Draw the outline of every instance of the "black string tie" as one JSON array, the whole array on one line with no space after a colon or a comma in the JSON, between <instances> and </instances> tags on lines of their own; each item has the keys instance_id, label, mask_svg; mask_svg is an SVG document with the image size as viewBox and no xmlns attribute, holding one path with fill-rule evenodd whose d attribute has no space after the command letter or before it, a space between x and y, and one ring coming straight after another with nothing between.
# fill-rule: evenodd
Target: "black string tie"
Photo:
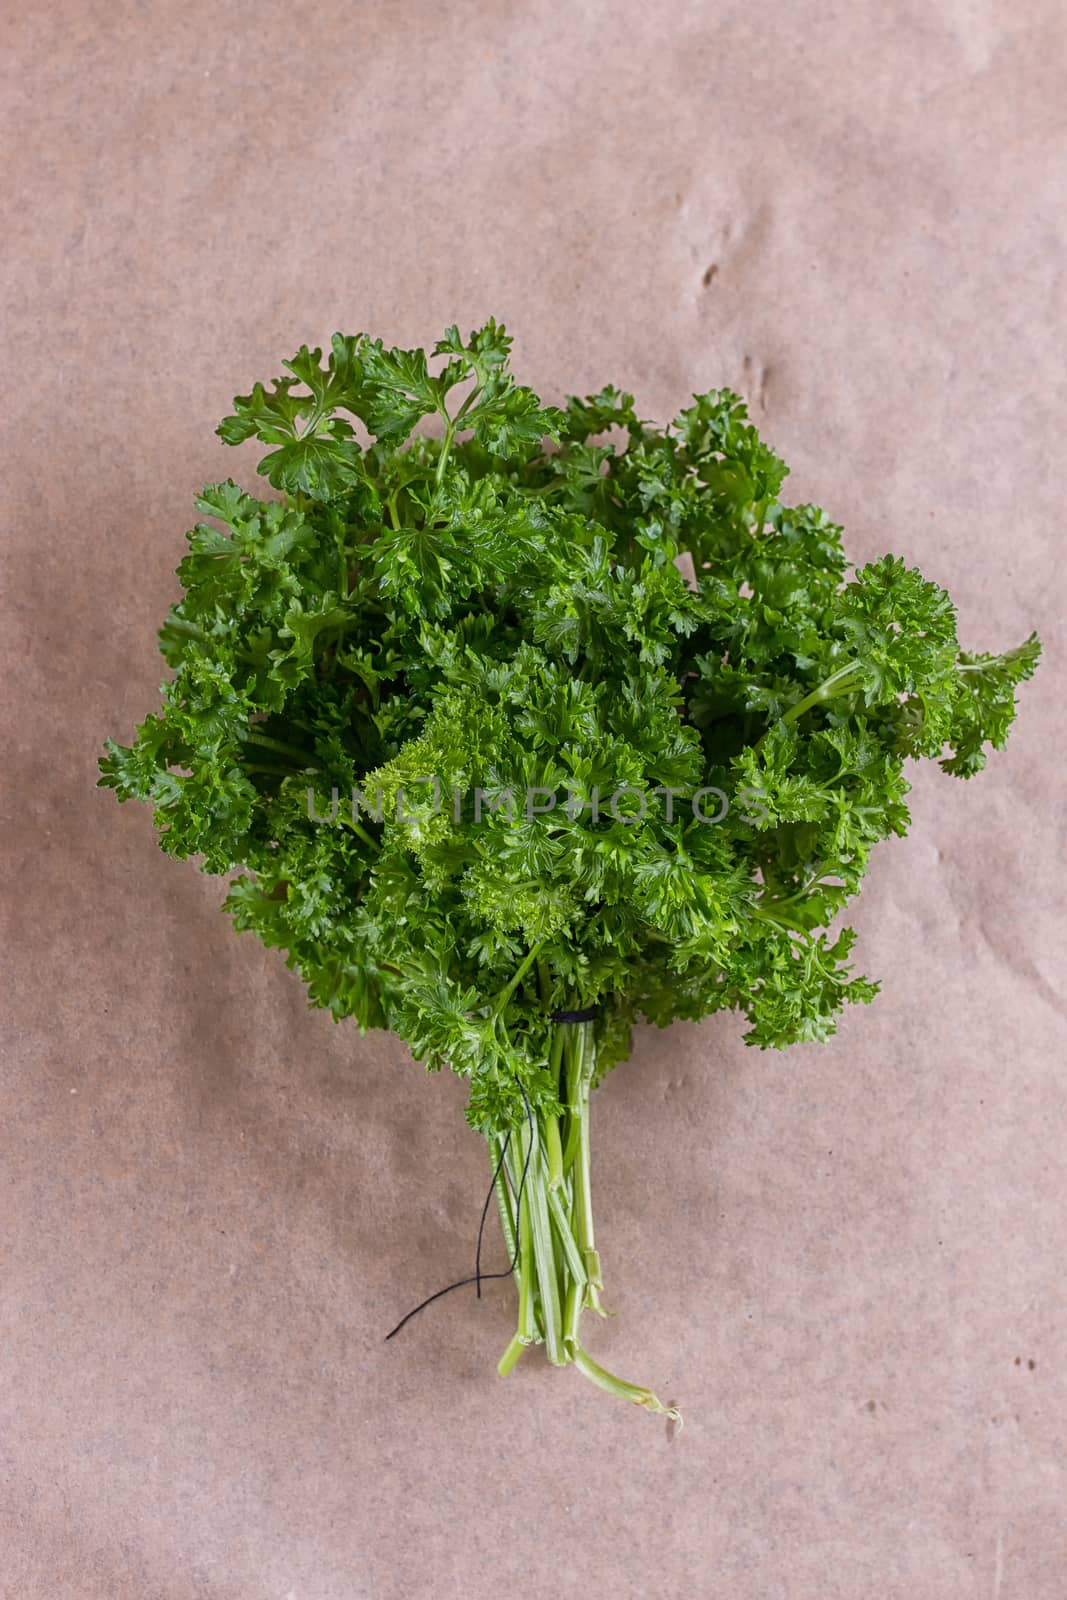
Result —
<instances>
[{"instance_id":1,"label":"black string tie","mask_svg":"<svg viewBox=\"0 0 1067 1600\"><path fill-rule=\"evenodd\" d=\"M507 1278L514 1273L520 1251L520 1230L516 1225L514 1253L507 1270L486 1273L481 1270L481 1257L484 1232L489 1209L511 1140L511 1129L505 1137L481 1213L477 1239L475 1274L456 1281L433 1293L408 1312L384 1338L390 1341L402 1328L425 1308L454 1290L474 1284L480 1300L482 1282ZM530 1136L516 1201L516 1220L521 1207L534 1143L534 1125L532 1109L523 1085L519 1081L518 1086L523 1101ZM594 1020L599 1012L595 1005L579 1010L562 1010L551 1013L549 1020L556 1023L584 1023Z\"/></svg>"}]
</instances>

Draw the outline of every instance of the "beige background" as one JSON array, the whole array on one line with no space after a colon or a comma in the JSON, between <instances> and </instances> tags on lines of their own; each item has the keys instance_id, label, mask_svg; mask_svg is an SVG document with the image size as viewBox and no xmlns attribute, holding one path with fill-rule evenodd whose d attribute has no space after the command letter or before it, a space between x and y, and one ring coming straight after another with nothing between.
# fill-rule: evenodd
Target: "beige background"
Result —
<instances>
[{"instance_id":1,"label":"beige background","mask_svg":"<svg viewBox=\"0 0 1067 1600\"><path fill-rule=\"evenodd\" d=\"M5 21L3 619L5 906L0 1152L0 1595L26 1600L387 1600L413 1596L704 1596L751 1600L1061 1600L1067 1592L1067 1426L1062 619L1067 29L1058 0L745 3L261 0L45 0L8 9ZM596 1200L614 1321L594 1330L596 1355L685 1405L682 1437L533 1359L502 1384L492 1369L514 1321L510 1286L450 1297L387 1346L381 1335L418 1297L467 1268L487 1171L456 1080L424 1077L398 1043L313 1014L278 957L232 935L215 882L158 855L147 814L94 789L97 746L151 709L162 670L153 645L201 482L252 467L212 435L233 394L338 327L418 343L492 313L514 330L520 373L552 401L615 380L663 420L701 386L735 384L795 471L790 488L844 520L858 560L893 549L953 590L968 647L1004 648L1038 625L1049 649L1008 751L969 786L927 770L916 777L912 835L884 847L857 916L864 965L886 988L829 1046L763 1056L742 1047L734 1018L643 1035L596 1104Z\"/></svg>"}]
</instances>

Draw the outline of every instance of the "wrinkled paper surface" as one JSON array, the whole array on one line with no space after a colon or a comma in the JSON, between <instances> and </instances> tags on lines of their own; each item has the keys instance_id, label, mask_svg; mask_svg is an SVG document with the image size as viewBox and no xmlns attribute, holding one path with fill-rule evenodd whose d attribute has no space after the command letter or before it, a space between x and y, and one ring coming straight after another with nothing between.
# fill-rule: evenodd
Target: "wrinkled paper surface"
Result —
<instances>
[{"instance_id":1,"label":"wrinkled paper surface","mask_svg":"<svg viewBox=\"0 0 1067 1600\"><path fill-rule=\"evenodd\" d=\"M750 4L354 3L57 0L6 19L3 321L9 355L4 413L4 960L0 1162L0 1594L24 1600L401 1600L412 1596L729 1595L734 1600L1059 1600L1067 1588L1067 1431L1062 609L1067 29L1057 0ZM660 1423L529 1356L505 1383L493 1368L514 1327L510 1284L449 1296L387 1345L382 1335L422 1295L470 1269L488 1165L462 1116L464 1085L413 1066L403 1046L307 1010L297 978L220 915L221 884L158 854L148 814L94 788L98 747L152 709L163 670L154 645L201 483L252 472L255 452L227 453L211 431L232 397L338 327L420 344L491 313L515 333L517 370L549 401L611 381L635 390L642 414L666 420L699 388L732 384L794 470L787 489L844 521L855 560L896 551L956 596L965 646L1001 650L1039 627L1048 650L1007 751L971 784L917 772L911 835L883 847L855 916L861 967L885 985L827 1047L764 1055L742 1046L737 1018L644 1032L594 1102L595 1199L611 1319L587 1330L594 1355L684 1407L686 1429L670 1444Z\"/></svg>"}]
</instances>

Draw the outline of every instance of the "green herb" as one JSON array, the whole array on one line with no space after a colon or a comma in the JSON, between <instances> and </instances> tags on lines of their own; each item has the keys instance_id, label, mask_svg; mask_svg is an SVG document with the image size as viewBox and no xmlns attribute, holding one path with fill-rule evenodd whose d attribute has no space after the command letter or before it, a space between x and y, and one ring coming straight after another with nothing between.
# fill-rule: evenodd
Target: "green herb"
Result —
<instances>
[{"instance_id":1,"label":"green herb","mask_svg":"<svg viewBox=\"0 0 1067 1600\"><path fill-rule=\"evenodd\" d=\"M101 782L152 805L164 850L219 874L242 868L225 901L235 923L283 950L316 1003L367 1028L393 1028L431 1070L447 1065L470 1081L469 1120L488 1140L504 1237L516 1257L519 1324L499 1369L503 1373L531 1342L609 1390L658 1412L658 1398L603 1371L582 1346L582 1311L600 1309L601 1280L590 1203L589 1093L628 1052L635 1019L663 1025L735 1007L748 1017L747 1041L765 1048L828 1038L844 1003L871 1001L878 986L850 969L852 930L827 931L862 882L875 843L908 827L906 760L926 756L967 778L1006 740L1017 684L1035 671L1037 637L1000 657L960 653L952 600L892 555L850 574L838 527L820 510L779 500L787 467L759 437L735 393L709 391L663 430L638 419L632 396L611 388L553 410L510 376L506 331L491 321L464 341L454 326L428 355L335 335L329 356L302 346L284 377L239 398L218 431L228 444L255 437L269 448L259 468L282 498L256 499L229 482L206 487L179 574L185 593L159 633L171 680L130 747L108 742ZM555 1012L595 1008L595 1021L553 1021Z\"/></svg>"}]
</instances>

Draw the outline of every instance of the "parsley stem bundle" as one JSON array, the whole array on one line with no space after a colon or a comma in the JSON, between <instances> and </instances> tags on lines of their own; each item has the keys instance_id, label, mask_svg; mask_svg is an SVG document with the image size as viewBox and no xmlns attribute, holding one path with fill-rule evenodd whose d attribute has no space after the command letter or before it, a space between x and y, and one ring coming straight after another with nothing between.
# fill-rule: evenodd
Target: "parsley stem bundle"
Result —
<instances>
[{"instance_id":1,"label":"parsley stem bundle","mask_svg":"<svg viewBox=\"0 0 1067 1600\"><path fill-rule=\"evenodd\" d=\"M576 1026L558 1025L549 1052L558 1069L561 1112L542 1111L505 1144L498 1135L490 1135L489 1144L503 1236L513 1262L518 1284L518 1317L516 1331L497 1364L499 1374L506 1377L530 1343L544 1343L547 1359L556 1366L574 1362L578 1371L609 1392L679 1421L678 1409L663 1404L651 1390L620 1379L595 1362L580 1342L580 1319L586 1308L602 1315L600 1261L595 1246L591 1197L591 1165L589 1131L589 1092L594 1073L595 1042L591 1023ZM566 1125L566 1143L561 1139L560 1122Z\"/></svg>"},{"instance_id":2,"label":"parsley stem bundle","mask_svg":"<svg viewBox=\"0 0 1067 1600\"><path fill-rule=\"evenodd\" d=\"M629 1052L632 1027L736 1009L748 1019L747 1042L763 1048L829 1038L844 1004L871 1001L878 985L850 970L853 930L832 926L861 886L875 844L908 828L906 762L927 757L967 779L1007 740L1018 688L1039 661L1036 635L1000 655L962 652L951 598L894 555L850 572L839 529L818 507L788 507L779 495L787 472L730 390L702 393L665 429L639 419L632 396L611 387L554 409L512 378L507 334L492 320L465 339L452 326L429 354L338 333L327 356L302 346L281 377L238 398L217 431L228 445L258 438L271 494L258 499L229 481L205 487L178 573L184 591L158 635L171 678L130 745L107 741L100 783L151 805L164 851L233 878L225 903L236 925L278 948L333 1017L396 1031L431 1070L447 1066L469 1080L468 1121L486 1135L495 1201L517 1291L515 1332L498 1365L507 1374L531 1343L617 1397L675 1418L651 1391L612 1376L584 1347L583 1311L601 1312L601 1266L593 1229L590 1093Z\"/></svg>"}]
</instances>

